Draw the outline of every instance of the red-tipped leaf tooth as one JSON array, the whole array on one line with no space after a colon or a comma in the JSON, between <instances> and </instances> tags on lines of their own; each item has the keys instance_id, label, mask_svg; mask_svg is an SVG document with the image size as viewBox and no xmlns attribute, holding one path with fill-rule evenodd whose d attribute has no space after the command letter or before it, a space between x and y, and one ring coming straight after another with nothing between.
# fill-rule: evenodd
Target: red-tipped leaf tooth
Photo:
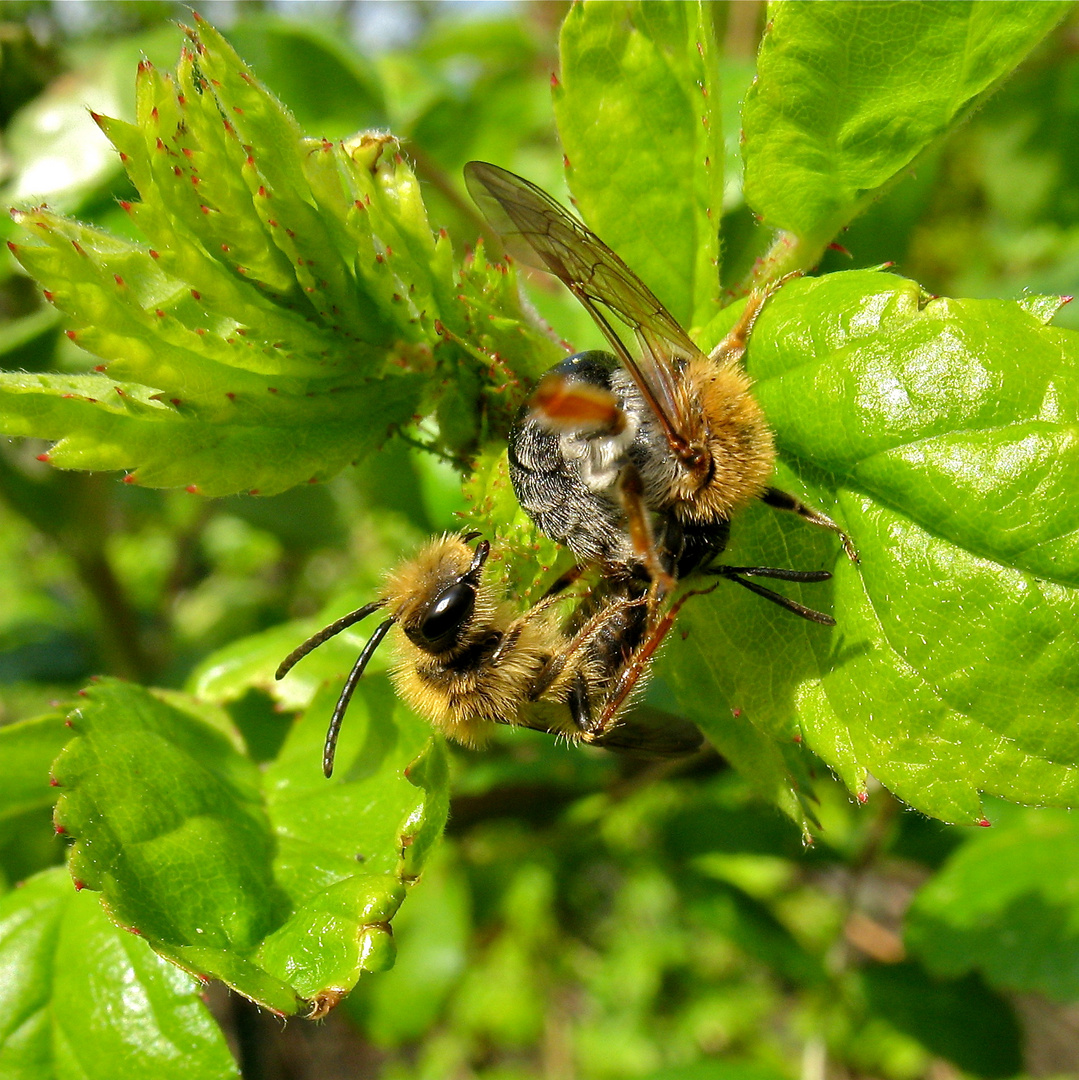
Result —
<instances>
[{"instance_id":1,"label":"red-tipped leaf tooth","mask_svg":"<svg viewBox=\"0 0 1079 1080\"><path fill-rule=\"evenodd\" d=\"M48 452L44 452L35 456L37 461L44 462L48 462L50 459L50 455Z\"/></svg>"},{"instance_id":2,"label":"red-tipped leaf tooth","mask_svg":"<svg viewBox=\"0 0 1079 1080\"><path fill-rule=\"evenodd\" d=\"M199 490L197 485L193 484L190 484L185 487L185 491L190 494L197 494Z\"/></svg>"}]
</instances>

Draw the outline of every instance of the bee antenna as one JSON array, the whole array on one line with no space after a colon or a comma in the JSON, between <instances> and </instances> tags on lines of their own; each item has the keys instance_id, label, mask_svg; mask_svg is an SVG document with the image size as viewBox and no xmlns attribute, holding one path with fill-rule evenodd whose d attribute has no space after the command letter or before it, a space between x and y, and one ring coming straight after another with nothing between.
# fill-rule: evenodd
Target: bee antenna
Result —
<instances>
[{"instance_id":1,"label":"bee antenna","mask_svg":"<svg viewBox=\"0 0 1079 1080\"><path fill-rule=\"evenodd\" d=\"M324 775L328 778L332 775L338 737L344 716L357 685L369 661L391 627L396 622L396 618L391 617L379 625L373 633L361 652L346 681L331 718L324 747L323 766Z\"/></svg>"},{"instance_id":2,"label":"bee antenna","mask_svg":"<svg viewBox=\"0 0 1079 1080\"><path fill-rule=\"evenodd\" d=\"M386 604L386 599L369 603L337 620L319 631L290 653L280 664L275 674L275 680L281 680L297 662L323 643L366 617Z\"/></svg>"}]
</instances>

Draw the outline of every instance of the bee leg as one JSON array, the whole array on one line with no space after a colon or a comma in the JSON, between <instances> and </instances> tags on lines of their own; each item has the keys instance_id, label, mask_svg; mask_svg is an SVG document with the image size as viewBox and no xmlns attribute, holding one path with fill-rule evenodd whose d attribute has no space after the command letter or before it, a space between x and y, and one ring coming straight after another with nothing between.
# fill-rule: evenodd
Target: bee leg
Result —
<instances>
[{"instance_id":1,"label":"bee leg","mask_svg":"<svg viewBox=\"0 0 1079 1080\"><path fill-rule=\"evenodd\" d=\"M584 738L588 742L596 742L613 725L618 713L632 694L638 683L646 671L651 660L672 627L681 608L691 597L710 593L717 587L718 583L707 588L689 591L672 604L666 614L652 625L646 637L634 652L630 661L620 674L598 718L593 721Z\"/></svg>"},{"instance_id":2,"label":"bee leg","mask_svg":"<svg viewBox=\"0 0 1079 1080\"><path fill-rule=\"evenodd\" d=\"M645 568L651 581L650 593L654 592L657 602L674 590L675 580L662 562L649 515L644 502L644 486L640 474L634 465L627 462L621 469L618 479L619 497L626 516L634 552Z\"/></svg>"},{"instance_id":3,"label":"bee leg","mask_svg":"<svg viewBox=\"0 0 1079 1080\"><path fill-rule=\"evenodd\" d=\"M836 621L830 616L807 607L783 595L744 578L753 576L800 582L818 582L830 579L833 575L827 571L800 571L780 568L760 567L737 567L724 565L704 568L701 573L722 577L737 583L752 592L803 618L821 625L834 626Z\"/></svg>"},{"instance_id":4,"label":"bee leg","mask_svg":"<svg viewBox=\"0 0 1079 1080\"><path fill-rule=\"evenodd\" d=\"M574 565L564 572L560 577L556 579L544 594L542 598L544 600L558 595L571 585L575 583L583 574L583 567L579 565Z\"/></svg>"},{"instance_id":5,"label":"bee leg","mask_svg":"<svg viewBox=\"0 0 1079 1080\"><path fill-rule=\"evenodd\" d=\"M578 672L571 687L567 701L573 723L582 734L588 733L592 726L592 712L588 689L588 685L583 673Z\"/></svg>"},{"instance_id":6,"label":"bee leg","mask_svg":"<svg viewBox=\"0 0 1079 1080\"><path fill-rule=\"evenodd\" d=\"M720 365L740 361L744 355L755 323L768 299L784 284L791 278L801 276L801 271L796 271L751 292L742 314L723 339L712 351L709 358Z\"/></svg>"},{"instance_id":7,"label":"bee leg","mask_svg":"<svg viewBox=\"0 0 1079 1080\"><path fill-rule=\"evenodd\" d=\"M606 623L627 608L642 603L640 599L616 600L605 606L589 618L576 632L565 648L561 649L547 661L539 673L530 690L530 700L540 700L561 677L577 653L593 639L604 627ZM578 671L575 679L583 678Z\"/></svg>"},{"instance_id":8,"label":"bee leg","mask_svg":"<svg viewBox=\"0 0 1079 1080\"><path fill-rule=\"evenodd\" d=\"M838 535L845 552L852 562L856 564L860 561L857 551L849 537L832 519L822 512L807 505L795 496L770 486L760 497L761 501L776 509L794 513L811 523L831 530Z\"/></svg>"}]
</instances>

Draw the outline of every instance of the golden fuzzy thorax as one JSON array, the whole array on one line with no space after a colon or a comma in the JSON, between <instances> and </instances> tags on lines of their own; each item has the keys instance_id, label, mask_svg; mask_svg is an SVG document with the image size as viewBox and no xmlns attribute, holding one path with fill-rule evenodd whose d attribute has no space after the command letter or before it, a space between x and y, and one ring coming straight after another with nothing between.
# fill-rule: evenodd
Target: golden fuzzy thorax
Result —
<instances>
[{"instance_id":1,"label":"golden fuzzy thorax","mask_svg":"<svg viewBox=\"0 0 1079 1080\"><path fill-rule=\"evenodd\" d=\"M760 407L750 392L751 379L736 363L717 363L703 356L689 362L677 389L686 396L685 415L695 420L693 430L686 432L694 446L704 446L712 464L702 475L683 468L671 488L674 512L685 521L707 522L730 518L734 512L762 495L773 472L776 455L772 433Z\"/></svg>"}]
</instances>

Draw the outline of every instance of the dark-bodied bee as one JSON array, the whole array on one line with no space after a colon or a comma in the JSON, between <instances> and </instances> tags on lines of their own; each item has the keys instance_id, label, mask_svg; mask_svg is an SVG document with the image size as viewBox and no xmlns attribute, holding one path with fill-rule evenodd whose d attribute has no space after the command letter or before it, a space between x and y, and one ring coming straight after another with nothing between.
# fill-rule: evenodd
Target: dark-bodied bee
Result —
<instances>
[{"instance_id":1,"label":"dark-bodied bee","mask_svg":"<svg viewBox=\"0 0 1079 1080\"><path fill-rule=\"evenodd\" d=\"M592 351L573 355L547 372L510 434L509 460L512 485L523 508L549 538L567 545L581 563L602 565L608 574L645 574L661 596L690 571L724 572L708 565L726 546L732 514L757 499L838 533L849 556L858 561L852 544L831 518L768 484L776 462L773 438L741 363L756 316L776 286L752 293L739 320L710 355L698 348L650 290L596 235L534 184L494 165L473 161L465 167L466 182L475 201L513 252L557 276L583 304L608 340L614 354ZM807 611L768 590L753 589L801 615ZM631 352L615 328L618 322L631 329L636 348ZM785 572L790 581L824 580L820 573ZM766 576L782 576L768 568L752 568ZM810 614L818 622L832 623L830 617Z\"/></svg>"},{"instance_id":2,"label":"dark-bodied bee","mask_svg":"<svg viewBox=\"0 0 1079 1080\"><path fill-rule=\"evenodd\" d=\"M556 587L523 615L497 596L483 576L491 545L485 540L470 548L474 534L450 534L432 541L388 576L384 596L328 625L291 653L276 670L278 680L315 647L382 608L390 612L367 641L348 677L331 718L323 759L324 774L331 775L341 720L370 659L391 628L397 625L398 662L391 673L398 692L410 707L456 741L472 747L485 745L496 723L530 727L616 749L633 749L659 756L678 756L698 749L702 735L687 721L669 721L651 728L642 721L625 722L617 715L647 675L648 660L659 644L649 620L646 592L637 582L600 582L566 618L559 608L570 597ZM632 681L623 676L632 668Z\"/></svg>"}]
</instances>

